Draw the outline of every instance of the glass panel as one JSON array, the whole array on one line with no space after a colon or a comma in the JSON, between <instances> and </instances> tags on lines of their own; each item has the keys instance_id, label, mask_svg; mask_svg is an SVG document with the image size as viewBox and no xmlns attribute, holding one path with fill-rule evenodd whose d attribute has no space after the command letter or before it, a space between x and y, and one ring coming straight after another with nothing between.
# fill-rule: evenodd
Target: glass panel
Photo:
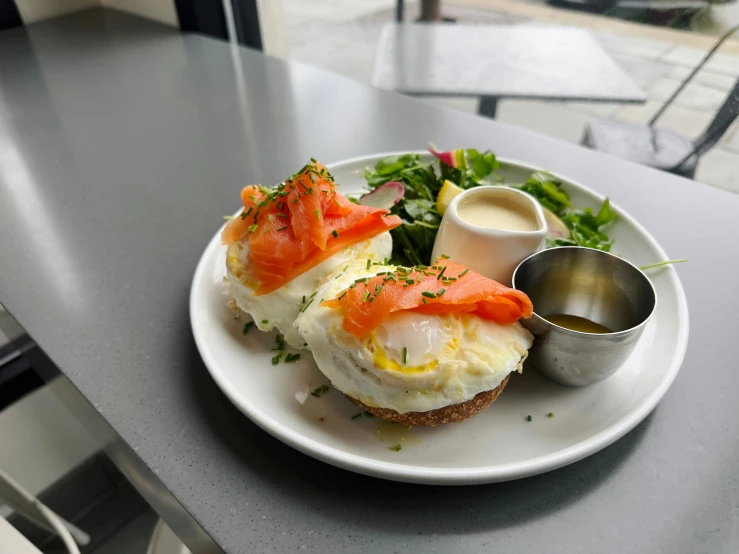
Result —
<instances>
[{"instance_id":1,"label":"glass panel","mask_svg":"<svg viewBox=\"0 0 739 554\"><path fill-rule=\"evenodd\" d=\"M729 1L709 4L703 0L427 0L408 2L386 0L283 0L283 22L289 58L333 71L365 83L415 95L423 101L469 113L480 113L498 120L616 155L722 187L739 191L739 176L730 168L739 166L739 127L735 109L727 107L707 137L703 135L733 91L739 78L739 33L725 41L673 100L672 96L721 37L739 23L739 4ZM697 140L714 146L699 159L690 155ZM402 10L405 30L389 28ZM417 22L424 21L426 30L416 32Z\"/></svg>"}]
</instances>

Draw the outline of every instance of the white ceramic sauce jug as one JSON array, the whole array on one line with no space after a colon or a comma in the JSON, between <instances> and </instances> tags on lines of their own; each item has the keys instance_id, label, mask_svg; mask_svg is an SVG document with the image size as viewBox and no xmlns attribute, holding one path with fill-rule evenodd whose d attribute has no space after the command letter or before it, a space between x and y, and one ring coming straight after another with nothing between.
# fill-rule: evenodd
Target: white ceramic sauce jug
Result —
<instances>
[{"instance_id":1,"label":"white ceramic sauce jug","mask_svg":"<svg viewBox=\"0 0 739 554\"><path fill-rule=\"evenodd\" d=\"M432 263L442 254L467 267L506 286L510 286L513 272L520 262L540 248L547 234L547 223L542 208L534 198L519 190L503 186L482 186L466 190L453 199L445 213L435 240L432 256ZM468 202L484 201L493 201L497 200L514 204L535 222L534 230L523 231L493 228L494 220L486 227L472 224L464 220L460 215L460 206Z\"/></svg>"}]
</instances>

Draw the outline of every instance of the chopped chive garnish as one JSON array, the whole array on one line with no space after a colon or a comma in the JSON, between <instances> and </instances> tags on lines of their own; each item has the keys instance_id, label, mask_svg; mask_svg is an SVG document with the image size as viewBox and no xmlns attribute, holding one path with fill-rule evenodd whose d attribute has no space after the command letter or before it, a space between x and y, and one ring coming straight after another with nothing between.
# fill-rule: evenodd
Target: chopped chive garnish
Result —
<instances>
[{"instance_id":1,"label":"chopped chive garnish","mask_svg":"<svg viewBox=\"0 0 739 554\"><path fill-rule=\"evenodd\" d=\"M295 204L298 202L298 198L295 198L292 203Z\"/></svg>"},{"instance_id":2,"label":"chopped chive garnish","mask_svg":"<svg viewBox=\"0 0 739 554\"><path fill-rule=\"evenodd\" d=\"M265 319L266 320L262 320L261 323L264 324L268 324L269 322L269 321Z\"/></svg>"},{"instance_id":3,"label":"chopped chive garnish","mask_svg":"<svg viewBox=\"0 0 739 554\"><path fill-rule=\"evenodd\" d=\"M406 364L407 362L407 355L408 351L407 347L404 347L403 350L403 364Z\"/></svg>"},{"instance_id":4,"label":"chopped chive garnish","mask_svg":"<svg viewBox=\"0 0 739 554\"><path fill-rule=\"evenodd\" d=\"M463 276L467 273L469 272L469 268L467 269L466 269L459 274L458 277L462 277Z\"/></svg>"},{"instance_id":5,"label":"chopped chive garnish","mask_svg":"<svg viewBox=\"0 0 739 554\"><path fill-rule=\"evenodd\" d=\"M313 189L311 186L308 190L308 194L313 194Z\"/></svg>"},{"instance_id":6,"label":"chopped chive garnish","mask_svg":"<svg viewBox=\"0 0 739 554\"><path fill-rule=\"evenodd\" d=\"M321 219L320 212L317 208L315 211L315 214L318 220L320 220Z\"/></svg>"},{"instance_id":7,"label":"chopped chive garnish","mask_svg":"<svg viewBox=\"0 0 739 554\"><path fill-rule=\"evenodd\" d=\"M323 386L317 388L311 392L311 395L315 397L319 397L330 390L328 386L324 385L321 385Z\"/></svg>"},{"instance_id":8,"label":"chopped chive garnish","mask_svg":"<svg viewBox=\"0 0 739 554\"><path fill-rule=\"evenodd\" d=\"M359 283L355 282L353 283L348 287L351 288L355 288L358 284Z\"/></svg>"},{"instance_id":9,"label":"chopped chive garnish","mask_svg":"<svg viewBox=\"0 0 739 554\"><path fill-rule=\"evenodd\" d=\"M426 304L427 304L427 302L426 298L422 298L423 303Z\"/></svg>"},{"instance_id":10,"label":"chopped chive garnish","mask_svg":"<svg viewBox=\"0 0 739 554\"><path fill-rule=\"evenodd\" d=\"M338 232L334 229L331 234L332 234L334 238L338 238L339 235Z\"/></svg>"},{"instance_id":11,"label":"chopped chive garnish","mask_svg":"<svg viewBox=\"0 0 739 554\"><path fill-rule=\"evenodd\" d=\"M253 224L249 227L249 231L250 233L256 231L257 227L257 224Z\"/></svg>"},{"instance_id":12,"label":"chopped chive garnish","mask_svg":"<svg viewBox=\"0 0 739 554\"><path fill-rule=\"evenodd\" d=\"M309 302L302 308L301 312L304 312L312 303L314 299L312 297Z\"/></svg>"},{"instance_id":13,"label":"chopped chive garnish","mask_svg":"<svg viewBox=\"0 0 739 554\"><path fill-rule=\"evenodd\" d=\"M444 254L441 254L440 257L445 259L449 259L449 256Z\"/></svg>"},{"instance_id":14,"label":"chopped chive garnish","mask_svg":"<svg viewBox=\"0 0 739 554\"><path fill-rule=\"evenodd\" d=\"M397 444L390 449L396 451L400 451L402 447L401 444Z\"/></svg>"},{"instance_id":15,"label":"chopped chive garnish","mask_svg":"<svg viewBox=\"0 0 739 554\"><path fill-rule=\"evenodd\" d=\"M547 415L548 418L552 418L554 416L553 412L549 412Z\"/></svg>"},{"instance_id":16,"label":"chopped chive garnish","mask_svg":"<svg viewBox=\"0 0 739 554\"><path fill-rule=\"evenodd\" d=\"M338 300L339 300L343 299L346 295L348 291L345 290L342 294L338 296Z\"/></svg>"},{"instance_id":17,"label":"chopped chive garnish","mask_svg":"<svg viewBox=\"0 0 739 554\"><path fill-rule=\"evenodd\" d=\"M445 293L446 289L442 288L436 293L436 297L440 297L441 296Z\"/></svg>"},{"instance_id":18,"label":"chopped chive garnish","mask_svg":"<svg viewBox=\"0 0 739 554\"><path fill-rule=\"evenodd\" d=\"M436 294L430 291L423 291L421 295L427 298L435 298L436 296Z\"/></svg>"},{"instance_id":19,"label":"chopped chive garnish","mask_svg":"<svg viewBox=\"0 0 739 554\"><path fill-rule=\"evenodd\" d=\"M444 273L447 268L447 266L443 266L437 277L437 280L439 280L443 277Z\"/></svg>"},{"instance_id":20,"label":"chopped chive garnish","mask_svg":"<svg viewBox=\"0 0 739 554\"><path fill-rule=\"evenodd\" d=\"M366 265L366 269L369 269L370 268L372 263L370 259L368 259Z\"/></svg>"},{"instance_id":21,"label":"chopped chive garnish","mask_svg":"<svg viewBox=\"0 0 739 554\"><path fill-rule=\"evenodd\" d=\"M367 278L360 278L358 279L357 279L353 282L358 283L365 282L365 279Z\"/></svg>"},{"instance_id":22,"label":"chopped chive garnish","mask_svg":"<svg viewBox=\"0 0 739 554\"><path fill-rule=\"evenodd\" d=\"M358 413L351 417L352 420L359 418L362 416L362 412Z\"/></svg>"},{"instance_id":23,"label":"chopped chive garnish","mask_svg":"<svg viewBox=\"0 0 739 554\"><path fill-rule=\"evenodd\" d=\"M371 296L370 298L369 296L368 302L371 303L372 303L375 298L375 296Z\"/></svg>"},{"instance_id":24,"label":"chopped chive garnish","mask_svg":"<svg viewBox=\"0 0 739 554\"><path fill-rule=\"evenodd\" d=\"M406 279L406 284L410 285L411 284L415 284L415 280L413 279Z\"/></svg>"},{"instance_id":25,"label":"chopped chive garnish","mask_svg":"<svg viewBox=\"0 0 739 554\"><path fill-rule=\"evenodd\" d=\"M373 414L367 411L364 411L363 414L366 417L370 418L374 417Z\"/></svg>"},{"instance_id":26,"label":"chopped chive garnish","mask_svg":"<svg viewBox=\"0 0 739 554\"><path fill-rule=\"evenodd\" d=\"M287 229L288 227L289 226L285 226L277 228L277 231L282 231Z\"/></svg>"},{"instance_id":27,"label":"chopped chive garnish","mask_svg":"<svg viewBox=\"0 0 739 554\"><path fill-rule=\"evenodd\" d=\"M381 287L378 283L377 285L376 283L375 290L374 294L377 295L382 289L382 285Z\"/></svg>"},{"instance_id":28,"label":"chopped chive garnish","mask_svg":"<svg viewBox=\"0 0 739 554\"><path fill-rule=\"evenodd\" d=\"M306 298L306 297L304 294L302 297L302 303L305 304Z\"/></svg>"},{"instance_id":29,"label":"chopped chive garnish","mask_svg":"<svg viewBox=\"0 0 739 554\"><path fill-rule=\"evenodd\" d=\"M293 363L300 359L301 355L300 353L297 353L293 354L288 354L285 358L285 363Z\"/></svg>"},{"instance_id":30,"label":"chopped chive garnish","mask_svg":"<svg viewBox=\"0 0 739 554\"><path fill-rule=\"evenodd\" d=\"M284 350L284 342L281 336L282 335L277 334L275 338L276 347L271 350L276 351L280 351Z\"/></svg>"},{"instance_id":31,"label":"chopped chive garnish","mask_svg":"<svg viewBox=\"0 0 739 554\"><path fill-rule=\"evenodd\" d=\"M346 265L342 271L346 272L349 267L349 265Z\"/></svg>"},{"instance_id":32,"label":"chopped chive garnish","mask_svg":"<svg viewBox=\"0 0 739 554\"><path fill-rule=\"evenodd\" d=\"M246 216L247 216L252 212L253 208L253 206L251 206L246 212Z\"/></svg>"},{"instance_id":33,"label":"chopped chive garnish","mask_svg":"<svg viewBox=\"0 0 739 554\"><path fill-rule=\"evenodd\" d=\"M246 335L251 327L252 327L256 324L252 321L246 323L245 324L242 331L244 335Z\"/></svg>"},{"instance_id":34,"label":"chopped chive garnish","mask_svg":"<svg viewBox=\"0 0 739 554\"><path fill-rule=\"evenodd\" d=\"M316 159L311 157L310 160L313 164L317 163L317 160Z\"/></svg>"},{"instance_id":35,"label":"chopped chive garnish","mask_svg":"<svg viewBox=\"0 0 739 554\"><path fill-rule=\"evenodd\" d=\"M271 358L272 365L278 365L281 357L282 357L282 353L280 353Z\"/></svg>"},{"instance_id":36,"label":"chopped chive garnish","mask_svg":"<svg viewBox=\"0 0 739 554\"><path fill-rule=\"evenodd\" d=\"M532 420L532 416L530 415L527 416L527 421L531 422Z\"/></svg>"},{"instance_id":37,"label":"chopped chive garnish","mask_svg":"<svg viewBox=\"0 0 739 554\"><path fill-rule=\"evenodd\" d=\"M277 213L278 217L284 218L288 218L288 215L283 213Z\"/></svg>"},{"instance_id":38,"label":"chopped chive garnish","mask_svg":"<svg viewBox=\"0 0 739 554\"><path fill-rule=\"evenodd\" d=\"M368 299L370 295L370 292L366 290L362 298L362 302L366 302Z\"/></svg>"},{"instance_id":39,"label":"chopped chive garnish","mask_svg":"<svg viewBox=\"0 0 739 554\"><path fill-rule=\"evenodd\" d=\"M383 283L384 283L390 280L394 280L394 276L391 275L383 278Z\"/></svg>"}]
</instances>

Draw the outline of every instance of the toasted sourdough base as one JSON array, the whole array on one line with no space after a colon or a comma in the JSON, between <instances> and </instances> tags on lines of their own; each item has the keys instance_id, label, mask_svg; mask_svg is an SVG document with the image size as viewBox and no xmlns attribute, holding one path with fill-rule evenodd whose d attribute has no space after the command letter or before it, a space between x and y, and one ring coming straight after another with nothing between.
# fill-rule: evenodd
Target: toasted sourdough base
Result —
<instances>
[{"instance_id":1,"label":"toasted sourdough base","mask_svg":"<svg viewBox=\"0 0 739 554\"><path fill-rule=\"evenodd\" d=\"M467 419L482 411L493 403L506 386L510 378L510 373L498 387L489 391L481 392L471 399L465 402L425 412L409 412L401 414L393 409L369 407L358 400L347 395L347 398L360 407L373 415L382 419L406 425L418 425L435 426L448 423L456 423Z\"/></svg>"}]
</instances>

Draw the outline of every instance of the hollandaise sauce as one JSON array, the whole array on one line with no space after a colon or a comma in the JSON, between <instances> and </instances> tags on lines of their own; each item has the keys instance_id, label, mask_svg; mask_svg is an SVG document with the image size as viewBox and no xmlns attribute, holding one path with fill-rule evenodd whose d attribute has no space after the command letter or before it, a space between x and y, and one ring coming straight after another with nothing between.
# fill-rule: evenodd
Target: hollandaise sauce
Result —
<instances>
[{"instance_id":1,"label":"hollandaise sauce","mask_svg":"<svg viewBox=\"0 0 739 554\"><path fill-rule=\"evenodd\" d=\"M503 198L494 198L476 197L462 202L458 207L459 216L465 221L475 226L493 229L498 229L514 231L535 231L539 228L535 215L525 208L510 200Z\"/></svg>"},{"instance_id":2,"label":"hollandaise sauce","mask_svg":"<svg viewBox=\"0 0 739 554\"><path fill-rule=\"evenodd\" d=\"M544 316L545 319L556 325L575 331L586 333L594 333L596 334L611 333L612 331L606 327L590 320L582 317L565 314L551 314L553 315Z\"/></svg>"}]
</instances>

